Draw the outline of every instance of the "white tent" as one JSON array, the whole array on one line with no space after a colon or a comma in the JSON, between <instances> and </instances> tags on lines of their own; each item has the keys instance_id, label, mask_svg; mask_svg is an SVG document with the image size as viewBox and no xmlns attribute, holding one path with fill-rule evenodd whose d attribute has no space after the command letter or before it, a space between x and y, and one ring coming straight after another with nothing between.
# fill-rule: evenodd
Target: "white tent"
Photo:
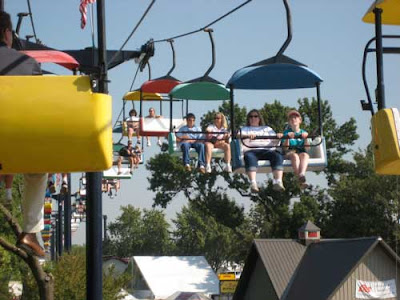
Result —
<instances>
[{"instance_id":1,"label":"white tent","mask_svg":"<svg viewBox=\"0 0 400 300\"><path fill-rule=\"evenodd\" d=\"M164 300L210 300L212 299L202 293L196 292L176 292Z\"/></svg>"},{"instance_id":2,"label":"white tent","mask_svg":"<svg viewBox=\"0 0 400 300\"><path fill-rule=\"evenodd\" d=\"M219 294L219 279L203 256L133 256L134 261L149 290L155 299L165 299L175 293L184 291L195 293L203 293L208 297L215 294ZM138 293L134 295L138 297Z\"/></svg>"}]
</instances>

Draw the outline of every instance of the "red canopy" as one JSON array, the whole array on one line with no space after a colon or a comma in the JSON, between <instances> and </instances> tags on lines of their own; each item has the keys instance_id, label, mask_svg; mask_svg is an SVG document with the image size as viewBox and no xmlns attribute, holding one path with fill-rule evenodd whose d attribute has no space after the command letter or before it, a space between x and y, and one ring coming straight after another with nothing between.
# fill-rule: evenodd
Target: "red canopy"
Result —
<instances>
[{"instance_id":1,"label":"red canopy","mask_svg":"<svg viewBox=\"0 0 400 300\"><path fill-rule=\"evenodd\" d=\"M173 77L168 75L157 79L146 81L141 87L142 92L158 93L167 94L177 85L181 83L182 82Z\"/></svg>"},{"instance_id":2,"label":"red canopy","mask_svg":"<svg viewBox=\"0 0 400 300\"><path fill-rule=\"evenodd\" d=\"M73 57L66 53L60 51L52 50L28 50L24 51L20 51L23 53L35 59L40 63L48 62L51 63L55 63L60 65L68 69L73 70L79 67L79 64L77 60Z\"/></svg>"}]
</instances>

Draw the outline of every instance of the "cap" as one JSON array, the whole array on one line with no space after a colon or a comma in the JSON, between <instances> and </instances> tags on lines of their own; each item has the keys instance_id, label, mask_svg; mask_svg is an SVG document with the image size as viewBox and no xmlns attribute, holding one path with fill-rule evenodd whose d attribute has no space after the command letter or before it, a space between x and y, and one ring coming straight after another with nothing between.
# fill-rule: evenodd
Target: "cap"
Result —
<instances>
[{"instance_id":1,"label":"cap","mask_svg":"<svg viewBox=\"0 0 400 300\"><path fill-rule=\"evenodd\" d=\"M301 116L299 112L295 110L290 110L287 114L288 119L290 116L295 115L301 118Z\"/></svg>"}]
</instances>

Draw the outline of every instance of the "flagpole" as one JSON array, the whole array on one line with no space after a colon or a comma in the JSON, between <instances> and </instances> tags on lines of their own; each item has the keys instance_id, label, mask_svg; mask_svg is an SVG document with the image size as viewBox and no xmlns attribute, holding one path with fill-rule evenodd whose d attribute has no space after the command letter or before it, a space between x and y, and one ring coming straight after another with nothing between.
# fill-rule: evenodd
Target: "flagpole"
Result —
<instances>
[{"instance_id":1,"label":"flagpole","mask_svg":"<svg viewBox=\"0 0 400 300\"><path fill-rule=\"evenodd\" d=\"M86 255L87 262L86 266L87 282L87 300L102 300L102 240L102 193L101 188L102 172L91 172L87 174L88 183L87 218L87 234L86 238L87 242ZM97 0L98 51L98 67L99 71L98 76L98 92L108 94L107 75L106 46L105 21L105 0Z\"/></svg>"}]
</instances>

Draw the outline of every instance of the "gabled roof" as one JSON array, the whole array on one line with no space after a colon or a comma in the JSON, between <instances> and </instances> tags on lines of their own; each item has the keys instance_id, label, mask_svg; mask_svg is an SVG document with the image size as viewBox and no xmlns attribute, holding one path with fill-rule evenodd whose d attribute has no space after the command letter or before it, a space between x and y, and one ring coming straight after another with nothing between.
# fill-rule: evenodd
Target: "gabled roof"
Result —
<instances>
[{"instance_id":1,"label":"gabled roof","mask_svg":"<svg viewBox=\"0 0 400 300\"><path fill-rule=\"evenodd\" d=\"M156 299L164 299L178 291L193 292L202 292L207 295L219 294L219 279L203 256L134 256L133 258L149 288L154 295Z\"/></svg>"},{"instance_id":2,"label":"gabled roof","mask_svg":"<svg viewBox=\"0 0 400 300\"><path fill-rule=\"evenodd\" d=\"M256 239L253 243L250 253L247 259L237 288L235 294L235 299L240 299L247 288L248 280L255 267L257 259L256 259L258 255L263 263L274 288L278 299L282 296L288 284L303 256L307 248L302 244L295 240L283 239Z\"/></svg>"},{"instance_id":3,"label":"gabled roof","mask_svg":"<svg viewBox=\"0 0 400 300\"><path fill-rule=\"evenodd\" d=\"M380 241L377 237L372 237L368 238L322 240L318 243L313 243L309 245L305 254L300 264L286 296L284 300L299 299L315 300L324 299L328 299L339 286L356 267L364 256Z\"/></svg>"},{"instance_id":4,"label":"gabled roof","mask_svg":"<svg viewBox=\"0 0 400 300\"><path fill-rule=\"evenodd\" d=\"M274 288L277 298L286 300L303 299L311 300L330 299L335 292L367 255L379 244L387 254L399 263L400 259L392 249L379 237L369 237L367 238L343 239L324 239L309 245L307 247L294 240L264 239L254 241L233 299L243 299L258 258L261 260Z\"/></svg>"}]
</instances>

